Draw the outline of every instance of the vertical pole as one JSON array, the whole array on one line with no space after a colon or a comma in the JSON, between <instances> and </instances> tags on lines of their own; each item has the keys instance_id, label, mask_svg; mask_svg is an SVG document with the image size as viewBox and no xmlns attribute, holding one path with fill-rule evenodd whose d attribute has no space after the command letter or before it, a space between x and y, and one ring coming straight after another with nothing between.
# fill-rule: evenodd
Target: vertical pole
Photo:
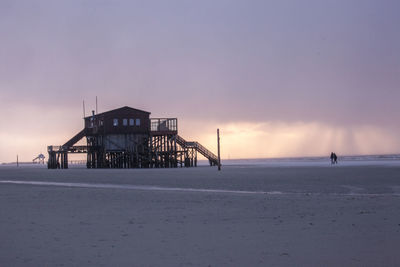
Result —
<instances>
[{"instance_id":1,"label":"vertical pole","mask_svg":"<svg viewBox=\"0 0 400 267\"><path fill-rule=\"evenodd\" d=\"M83 99L83 118L85 118L85 103Z\"/></svg>"},{"instance_id":2,"label":"vertical pole","mask_svg":"<svg viewBox=\"0 0 400 267\"><path fill-rule=\"evenodd\" d=\"M96 116L98 113L98 106L97 95L96 98Z\"/></svg>"},{"instance_id":3,"label":"vertical pole","mask_svg":"<svg viewBox=\"0 0 400 267\"><path fill-rule=\"evenodd\" d=\"M174 139L174 155L175 159L173 160L175 160L174 165L176 167L178 167L178 158L177 145L176 140L176 136L175 134L173 141Z\"/></svg>"},{"instance_id":4,"label":"vertical pole","mask_svg":"<svg viewBox=\"0 0 400 267\"><path fill-rule=\"evenodd\" d=\"M86 127L85 122L85 118L84 120L85 116L85 103L83 99L83 113L84 125L84 129Z\"/></svg>"},{"instance_id":5,"label":"vertical pole","mask_svg":"<svg viewBox=\"0 0 400 267\"><path fill-rule=\"evenodd\" d=\"M218 171L222 170L221 169L220 153L220 138L219 129L217 129L217 133L218 147Z\"/></svg>"},{"instance_id":6,"label":"vertical pole","mask_svg":"<svg viewBox=\"0 0 400 267\"><path fill-rule=\"evenodd\" d=\"M19 167L19 163L18 154L17 157L17 167Z\"/></svg>"}]
</instances>

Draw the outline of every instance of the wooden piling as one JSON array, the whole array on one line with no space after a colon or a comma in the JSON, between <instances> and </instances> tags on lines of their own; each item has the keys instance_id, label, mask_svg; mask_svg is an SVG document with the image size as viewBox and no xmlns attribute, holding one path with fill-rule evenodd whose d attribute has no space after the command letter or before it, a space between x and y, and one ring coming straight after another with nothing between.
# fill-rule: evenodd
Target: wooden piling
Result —
<instances>
[{"instance_id":1,"label":"wooden piling","mask_svg":"<svg viewBox=\"0 0 400 267\"><path fill-rule=\"evenodd\" d=\"M220 153L220 138L219 129L217 129L217 133L218 149L218 171L222 170L221 169Z\"/></svg>"}]
</instances>

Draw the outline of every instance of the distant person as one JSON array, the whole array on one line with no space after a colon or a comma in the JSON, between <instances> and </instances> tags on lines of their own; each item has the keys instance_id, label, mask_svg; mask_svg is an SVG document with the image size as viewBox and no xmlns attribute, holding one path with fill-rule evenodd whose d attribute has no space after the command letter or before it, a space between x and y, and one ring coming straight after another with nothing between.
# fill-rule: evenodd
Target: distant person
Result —
<instances>
[{"instance_id":1,"label":"distant person","mask_svg":"<svg viewBox=\"0 0 400 267\"><path fill-rule=\"evenodd\" d=\"M332 151L330 156L331 164L334 164L334 154Z\"/></svg>"},{"instance_id":2,"label":"distant person","mask_svg":"<svg viewBox=\"0 0 400 267\"><path fill-rule=\"evenodd\" d=\"M333 156L334 164L337 164L338 163L337 160L338 157L337 157L336 153L333 153Z\"/></svg>"}]
</instances>

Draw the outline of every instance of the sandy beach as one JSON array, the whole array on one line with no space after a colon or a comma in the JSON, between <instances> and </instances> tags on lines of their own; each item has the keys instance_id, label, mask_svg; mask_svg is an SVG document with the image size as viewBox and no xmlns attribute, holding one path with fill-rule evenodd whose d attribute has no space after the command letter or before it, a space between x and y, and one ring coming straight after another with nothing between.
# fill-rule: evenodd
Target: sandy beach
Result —
<instances>
[{"instance_id":1,"label":"sandy beach","mask_svg":"<svg viewBox=\"0 0 400 267\"><path fill-rule=\"evenodd\" d=\"M203 167L184 169L166 169L92 170L77 168L65 170L50 170L34 167L0 167L0 266L398 266L400 262L398 250L400 243L400 166L378 166L292 167L228 166L218 173L215 168Z\"/></svg>"}]
</instances>

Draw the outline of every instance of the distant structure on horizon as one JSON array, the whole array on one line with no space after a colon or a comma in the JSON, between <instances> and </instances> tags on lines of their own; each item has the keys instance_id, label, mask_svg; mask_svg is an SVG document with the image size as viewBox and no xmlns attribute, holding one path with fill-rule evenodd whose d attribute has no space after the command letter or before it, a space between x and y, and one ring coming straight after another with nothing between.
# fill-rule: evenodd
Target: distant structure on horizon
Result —
<instances>
[{"instance_id":1,"label":"distant structure on horizon","mask_svg":"<svg viewBox=\"0 0 400 267\"><path fill-rule=\"evenodd\" d=\"M199 153L209 160L210 166L218 166L218 157L196 141L189 142L178 135L178 125L177 118L150 118L150 112L140 110L125 106L120 108L97 114L92 110L92 115L84 118L84 129L82 130L63 145L59 146L48 146L48 169L54 169L59 168L64 169L68 168L68 153L87 153L87 168L158 168L185 167L192 167L197 166L197 153ZM86 136L87 145L83 146L74 145L79 141Z\"/></svg>"},{"instance_id":2,"label":"distant structure on horizon","mask_svg":"<svg viewBox=\"0 0 400 267\"><path fill-rule=\"evenodd\" d=\"M45 156L41 153L31 161L33 162L31 163L38 164L44 164Z\"/></svg>"}]
</instances>

